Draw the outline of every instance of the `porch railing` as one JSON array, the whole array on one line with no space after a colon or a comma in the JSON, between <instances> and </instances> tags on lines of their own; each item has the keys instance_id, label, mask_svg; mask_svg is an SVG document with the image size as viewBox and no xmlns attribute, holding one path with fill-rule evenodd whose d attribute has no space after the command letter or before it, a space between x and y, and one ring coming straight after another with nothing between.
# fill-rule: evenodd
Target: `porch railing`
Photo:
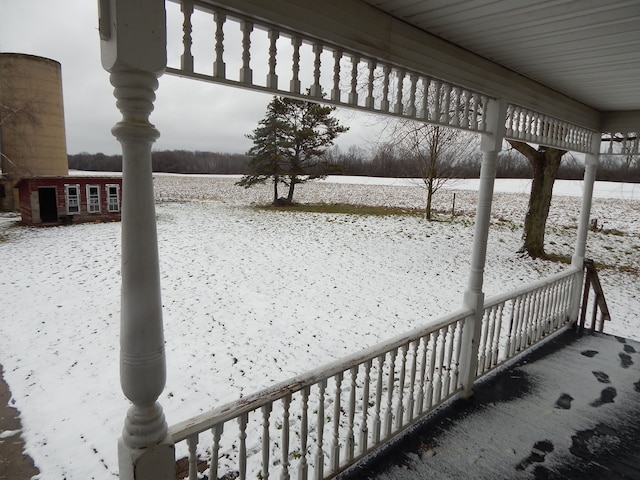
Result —
<instances>
[{"instance_id":1,"label":"porch railing","mask_svg":"<svg viewBox=\"0 0 640 480\"><path fill-rule=\"evenodd\" d=\"M460 362L465 323L472 319L473 310L465 309L446 316L434 323L220 407L171 427L170 433L176 445L178 457L184 457L185 470L178 478L234 478L327 479L332 478L424 417L435 408L462 391ZM581 270L572 269L505 295L488 300L485 305L478 351L477 377L485 374L571 322L572 293Z\"/></svg>"},{"instance_id":2,"label":"porch railing","mask_svg":"<svg viewBox=\"0 0 640 480\"><path fill-rule=\"evenodd\" d=\"M525 350L561 328L576 321L570 317L576 280L581 270L572 268L566 271L528 285L521 289L491 298L485 302L478 356L477 377L482 376Z\"/></svg>"}]
</instances>

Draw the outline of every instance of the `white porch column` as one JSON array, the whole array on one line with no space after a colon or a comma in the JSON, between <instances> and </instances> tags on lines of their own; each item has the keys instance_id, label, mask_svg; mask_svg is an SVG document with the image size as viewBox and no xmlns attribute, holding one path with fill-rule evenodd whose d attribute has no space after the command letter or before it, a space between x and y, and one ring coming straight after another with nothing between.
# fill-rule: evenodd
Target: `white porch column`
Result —
<instances>
[{"instance_id":1,"label":"white porch column","mask_svg":"<svg viewBox=\"0 0 640 480\"><path fill-rule=\"evenodd\" d=\"M473 384L476 377L481 326L484 308L483 276L485 264L493 194L496 171L497 156L501 149L505 131L505 127L507 106L505 100L491 100L489 106L487 114L487 122L488 128L492 133L482 134L481 147L483 157L480 175L480 182L469 278L463 301L465 307L474 309L474 315L467 318L464 326L460 364L461 378L465 396L471 396Z\"/></svg>"},{"instance_id":2,"label":"white porch column","mask_svg":"<svg viewBox=\"0 0 640 480\"><path fill-rule=\"evenodd\" d=\"M596 172L599 156L598 154L587 154L585 157L585 170L583 184L583 192L581 209L574 252L572 259L572 266L581 269L579 273L576 273L572 295L571 311L570 313L572 321L577 321L580 307L584 277L583 270L586 248L586 244L590 221L591 210ZM600 146L600 139L599 135L594 134L593 151L598 151Z\"/></svg>"},{"instance_id":3,"label":"white porch column","mask_svg":"<svg viewBox=\"0 0 640 480\"><path fill-rule=\"evenodd\" d=\"M585 170L583 184L583 190L581 210L577 233L575 248L572 260L572 266L583 268L583 261L585 257L587 236L589 228L594 185L598 160L598 155L587 154L585 158Z\"/></svg>"},{"instance_id":4,"label":"white porch column","mask_svg":"<svg viewBox=\"0 0 640 480\"><path fill-rule=\"evenodd\" d=\"M99 0L101 50L103 67L111 73L110 79L122 118L111 131L122 145L123 169L121 335L120 370L122 391L133 404L127 413L122 436L119 440L119 477L124 480L175 479L175 463L173 443L167 432L167 424L161 407L157 401L165 386L166 374L159 269L151 161L151 146L160 134L149 121L159 77L166 67L166 20L164 0Z\"/></svg>"}]
</instances>

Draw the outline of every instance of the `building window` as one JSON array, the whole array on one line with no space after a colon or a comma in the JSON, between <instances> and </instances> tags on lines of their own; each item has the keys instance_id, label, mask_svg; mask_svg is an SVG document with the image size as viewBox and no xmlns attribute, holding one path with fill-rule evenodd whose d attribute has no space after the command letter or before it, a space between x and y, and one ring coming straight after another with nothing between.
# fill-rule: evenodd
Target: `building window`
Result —
<instances>
[{"instance_id":1,"label":"building window","mask_svg":"<svg viewBox=\"0 0 640 480\"><path fill-rule=\"evenodd\" d=\"M90 213L100 213L100 194L98 185L86 185L87 195L87 211Z\"/></svg>"},{"instance_id":2,"label":"building window","mask_svg":"<svg viewBox=\"0 0 640 480\"><path fill-rule=\"evenodd\" d=\"M110 184L106 185L107 198L108 212L117 212L120 210L119 191L119 185Z\"/></svg>"},{"instance_id":3,"label":"building window","mask_svg":"<svg viewBox=\"0 0 640 480\"><path fill-rule=\"evenodd\" d=\"M79 213L80 209L80 192L79 185L65 185L67 211L70 214L75 213Z\"/></svg>"}]
</instances>

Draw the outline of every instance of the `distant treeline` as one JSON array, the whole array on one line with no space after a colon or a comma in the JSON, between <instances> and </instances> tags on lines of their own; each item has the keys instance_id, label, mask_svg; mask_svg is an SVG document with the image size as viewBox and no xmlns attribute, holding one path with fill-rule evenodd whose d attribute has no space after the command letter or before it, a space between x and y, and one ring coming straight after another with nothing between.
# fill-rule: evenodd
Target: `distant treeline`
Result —
<instances>
[{"instance_id":1,"label":"distant treeline","mask_svg":"<svg viewBox=\"0 0 640 480\"><path fill-rule=\"evenodd\" d=\"M345 152L336 147L327 152L327 158L336 167L336 171L345 175L420 178L420 170L415 161L397 154L393 148L379 148L372 155L359 147L351 147ZM241 154L197 151L173 150L169 151L154 151L152 155L153 172L196 174L248 174L248 156ZM627 159L614 156L610 157L603 155L597 171L597 179L603 181L619 181L640 183L640 162L637 158ZM121 171L122 160L120 155L91 154L84 152L69 156L69 168L90 171ZM531 178L531 168L527 160L514 151L503 151L498 158L497 173L498 178ZM477 154L456 161L453 176L460 178L479 178L481 155ZM584 165L568 154L563 161L557 178L562 179L578 180L583 178Z\"/></svg>"}]
</instances>

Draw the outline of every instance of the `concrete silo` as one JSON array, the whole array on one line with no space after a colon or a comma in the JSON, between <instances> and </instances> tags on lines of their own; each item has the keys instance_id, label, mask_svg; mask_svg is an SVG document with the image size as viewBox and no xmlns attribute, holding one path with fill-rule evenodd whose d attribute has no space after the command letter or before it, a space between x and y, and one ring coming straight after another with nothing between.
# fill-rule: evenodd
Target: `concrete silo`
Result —
<instances>
[{"instance_id":1,"label":"concrete silo","mask_svg":"<svg viewBox=\"0 0 640 480\"><path fill-rule=\"evenodd\" d=\"M62 90L61 67L59 62L46 58L24 54L0 53L0 154L2 175L0 179L0 210L12 210L18 208L17 197L14 193L14 186L20 179L35 176L66 176L68 171Z\"/></svg>"}]
</instances>

